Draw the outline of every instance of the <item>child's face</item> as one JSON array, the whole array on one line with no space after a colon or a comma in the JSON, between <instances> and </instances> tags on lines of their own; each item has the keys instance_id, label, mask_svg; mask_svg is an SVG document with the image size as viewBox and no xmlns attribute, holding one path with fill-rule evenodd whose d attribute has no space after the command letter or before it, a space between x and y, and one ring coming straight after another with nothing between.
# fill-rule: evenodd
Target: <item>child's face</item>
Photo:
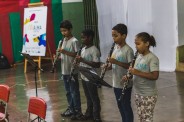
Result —
<instances>
[{"instance_id":1,"label":"child's face","mask_svg":"<svg viewBox=\"0 0 184 122\"><path fill-rule=\"evenodd\" d=\"M140 54L144 54L149 48L148 49L149 43L147 42L145 43L141 38L137 38L137 36L135 40L135 45L137 50Z\"/></svg>"},{"instance_id":2,"label":"child's face","mask_svg":"<svg viewBox=\"0 0 184 122\"><path fill-rule=\"evenodd\" d=\"M71 34L71 29L61 28L60 29L61 34L65 37L69 37Z\"/></svg>"},{"instance_id":3,"label":"child's face","mask_svg":"<svg viewBox=\"0 0 184 122\"><path fill-rule=\"evenodd\" d=\"M82 33L81 34L81 40L83 44L88 45L90 43L90 39Z\"/></svg>"},{"instance_id":4,"label":"child's face","mask_svg":"<svg viewBox=\"0 0 184 122\"><path fill-rule=\"evenodd\" d=\"M112 30L112 35L113 39L116 44L120 44L125 41L125 35L123 33L123 35L117 32L116 30Z\"/></svg>"}]
</instances>

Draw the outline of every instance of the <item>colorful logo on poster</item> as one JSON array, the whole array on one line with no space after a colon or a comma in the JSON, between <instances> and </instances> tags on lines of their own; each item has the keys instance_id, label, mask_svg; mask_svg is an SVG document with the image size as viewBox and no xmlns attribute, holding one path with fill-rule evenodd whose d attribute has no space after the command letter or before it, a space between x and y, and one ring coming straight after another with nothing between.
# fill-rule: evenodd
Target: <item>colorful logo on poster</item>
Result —
<instances>
[{"instance_id":1,"label":"colorful logo on poster","mask_svg":"<svg viewBox=\"0 0 184 122\"><path fill-rule=\"evenodd\" d=\"M38 46L39 46L43 45L45 48L46 44L46 34L47 33L43 34L37 37L33 38L34 43L35 42L38 42Z\"/></svg>"},{"instance_id":2,"label":"colorful logo on poster","mask_svg":"<svg viewBox=\"0 0 184 122\"><path fill-rule=\"evenodd\" d=\"M34 12L30 17L31 18L26 18L25 22L24 20L24 25L34 20L36 15L35 14Z\"/></svg>"}]
</instances>

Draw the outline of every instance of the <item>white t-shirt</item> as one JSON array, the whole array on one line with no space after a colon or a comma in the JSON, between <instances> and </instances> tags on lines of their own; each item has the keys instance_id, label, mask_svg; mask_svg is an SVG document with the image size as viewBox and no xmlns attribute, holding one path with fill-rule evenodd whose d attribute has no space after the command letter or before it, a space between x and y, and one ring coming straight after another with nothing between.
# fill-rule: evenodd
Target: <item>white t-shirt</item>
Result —
<instances>
[{"instance_id":1,"label":"white t-shirt","mask_svg":"<svg viewBox=\"0 0 184 122\"><path fill-rule=\"evenodd\" d=\"M148 72L159 71L159 60L157 56L155 56L151 51L150 53L144 56L141 54L139 54L135 62L134 68L143 72ZM143 96L149 96L156 95L157 93L156 80L151 80L144 78L134 75L133 86L134 84L135 92Z\"/></svg>"},{"instance_id":2,"label":"white t-shirt","mask_svg":"<svg viewBox=\"0 0 184 122\"><path fill-rule=\"evenodd\" d=\"M98 49L97 50L96 46L92 45L94 46L92 46L88 48L86 48L86 46L82 48L81 55L81 57L88 61L96 62L100 62L100 53ZM89 68L93 68L92 67L86 64L81 62L80 65L81 66ZM81 78L86 81L89 81L86 77L81 74Z\"/></svg>"},{"instance_id":3,"label":"white t-shirt","mask_svg":"<svg viewBox=\"0 0 184 122\"><path fill-rule=\"evenodd\" d=\"M74 57L69 56L65 54L62 54L61 52L61 66L62 74L65 75L70 75L71 70L72 66L73 65ZM66 38L64 38L62 45L62 49L63 49L70 52L77 52L79 49L79 41L74 37L70 38L72 39L66 40Z\"/></svg>"},{"instance_id":4,"label":"white t-shirt","mask_svg":"<svg viewBox=\"0 0 184 122\"><path fill-rule=\"evenodd\" d=\"M111 56L111 58L113 58L121 62L126 63L130 63L132 60L134 55L133 50L130 46L126 44L127 45L125 45L122 47L117 46L119 45L115 45L114 50ZM122 77L127 74L127 69L124 68L118 65L114 64L112 64L112 73L113 87L118 88L122 88L123 86ZM132 80L130 80L128 86L128 87L132 87Z\"/></svg>"}]
</instances>

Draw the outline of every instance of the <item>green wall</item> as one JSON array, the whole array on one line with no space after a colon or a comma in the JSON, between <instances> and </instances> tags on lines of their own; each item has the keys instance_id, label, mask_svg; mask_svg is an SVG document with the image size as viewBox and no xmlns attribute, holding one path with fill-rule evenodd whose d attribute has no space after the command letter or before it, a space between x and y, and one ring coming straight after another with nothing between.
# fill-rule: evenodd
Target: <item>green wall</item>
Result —
<instances>
[{"instance_id":1,"label":"green wall","mask_svg":"<svg viewBox=\"0 0 184 122\"><path fill-rule=\"evenodd\" d=\"M81 38L80 40L80 34L81 32L84 28L84 16L83 7L83 3L81 2L72 2L68 3L64 3L62 4L63 16L63 20L65 20L66 19L71 21L73 25L73 34L80 42Z\"/></svg>"}]
</instances>

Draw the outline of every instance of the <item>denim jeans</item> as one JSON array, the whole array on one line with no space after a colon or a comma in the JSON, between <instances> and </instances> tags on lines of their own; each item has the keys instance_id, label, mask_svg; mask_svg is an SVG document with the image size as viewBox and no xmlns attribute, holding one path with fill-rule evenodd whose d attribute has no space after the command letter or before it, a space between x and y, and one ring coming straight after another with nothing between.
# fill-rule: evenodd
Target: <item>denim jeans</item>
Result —
<instances>
[{"instance_id":1,"label":"denim jeans","mask_svg":"<svg viewBox=\"0 0 184 122\"><path fill-rule=\"evenodd\" d=\"M127 88L124 93L125 93L123 99L122 98L120 102L119 99L122 93L122 89L118 88L114 88L114 91L118 107L122 118L122 122L133 122L134 119L133 114L132 108L131 105L131 96L132 88Z\"/></svg>"},{"instance_id":2,"label":"denim jeans","mask_svg":"<svg viewBox=\"0 0 184 122\"><path fill-rule=\"evenodd\" d=\"M100 115L101 109L100 100L98 94L98 90L97 86L93 84L88 81L86 81L82 80L82 83L84 91L87 101L87 108L85 114L85 115L89 116L93 116L94 119L101 119Z\"/></svg>"},{"instance_id":3,"label":"denim jeans","mask_svg":"<svg viewBox=\"0 0 184 122\"><path fill-rule=\"evenodd\" d=\"M75 80L72 79L70 82L68 80L70 76L71 75L63 75L64 86L65 86L67 100L69 105L69 109L74 112L77 111L81 111L81 103L80 96L79 85L78 78L78 74L74 74L76 75L73 75L73 77Z\"/></svg>"}]
</instances>

